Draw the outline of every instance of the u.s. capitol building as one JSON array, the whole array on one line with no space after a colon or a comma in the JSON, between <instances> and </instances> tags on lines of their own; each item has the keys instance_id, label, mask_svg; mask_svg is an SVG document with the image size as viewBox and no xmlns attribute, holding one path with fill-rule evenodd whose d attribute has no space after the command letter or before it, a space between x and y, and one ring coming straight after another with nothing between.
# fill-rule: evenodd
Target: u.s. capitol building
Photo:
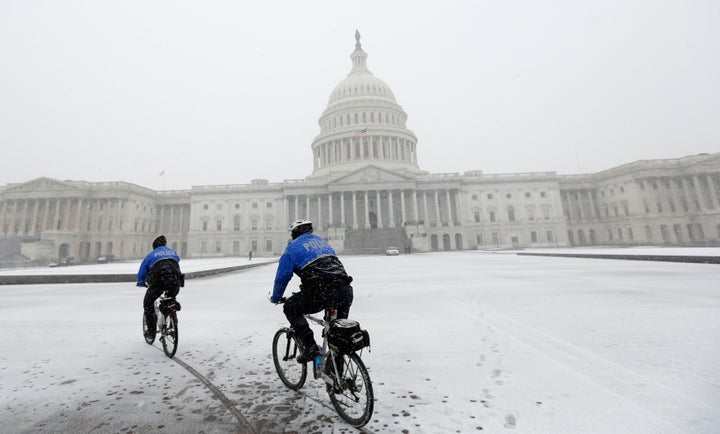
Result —
<instances>
[{"instance_id":1,"label":"u.s. capitol building","mask_svg":"<svg viewBox=\"0 0 720 434\"><path fill-rule=\"evenodd\" d=\"M696 155L674 159L638 161L593 174L565 176L550 172L503 174L486 174L479 171L460 173L427 173L417 165L417 138L406 126L407 116L388 85L370 72L357 33L350 74L332 90L327 107L319 118L320 133L312 142L313 173L303 179L271 183L265 180L253 180L248 184L198 186L179 191L156 191L126 182L89 182L41 178L0 187L0 262L23 258L41 262L70 256L83 263L110 254L124 258L140 258L149 251L152 238L161 232L183 257L216 256L243 256L252 251L260 255L278 255L288 242L287 223L299 217L313 220L316 232L327 239L341 253L377 253L392 245L412 252L497 248L555 247L591 245L720 245L720 153Z\"/></svg>"}]
</instances>

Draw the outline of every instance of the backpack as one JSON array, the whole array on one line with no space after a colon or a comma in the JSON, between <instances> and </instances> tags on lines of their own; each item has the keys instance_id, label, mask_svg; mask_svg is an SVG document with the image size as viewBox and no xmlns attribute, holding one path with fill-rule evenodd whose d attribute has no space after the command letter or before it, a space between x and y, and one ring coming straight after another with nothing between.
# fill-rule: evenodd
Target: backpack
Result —
<instances>
[{"instance_id":1,"label":"backpack","mask_svg":"<svg viewBox=\"0 0 720 434\"><path fill-rule=\"evenodd\" d=\"M163 259L154 264L148 272L147 281L150 286L155 286L159 285L168 286L177 285L183 288L184 284L184 274L181 273L178 262L173 259Z\"/></svg>"}]
</instances>

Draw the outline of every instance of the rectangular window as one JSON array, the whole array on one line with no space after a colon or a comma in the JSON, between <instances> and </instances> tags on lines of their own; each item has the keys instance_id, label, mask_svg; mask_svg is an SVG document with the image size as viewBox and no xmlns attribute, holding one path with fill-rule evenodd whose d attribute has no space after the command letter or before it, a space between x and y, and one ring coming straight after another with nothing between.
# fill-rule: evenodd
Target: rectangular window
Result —
<instances>
[{"instance_id":1,"label":"rectangular window","mask_svg":"<svg viewBox=\"0 0 720 434\"><path fill-rule=\"evenodd\" d=\"M480 222L480 213L479 211L475 211L474 214L474 221L476 222Z\"/></svg>"},{"instance_id":2,"label":"rectangular window","mask_svg":"<svg viewBox=\"0 0 720 434\"><path fill-rule=\"evenodd\" d=\"M203 221L202 224L202 229L203 231L207 231L208 229L208 223L207 221Z\"/></svg>"},{"instance_id":3,"label":"rectangular window","mask_svg":"<svg viewBox=\"0 0 720 434\"><path fill-rule=\"evenodd\" d=\"M489 214L490 220L491 222L495 222L496 220L495 211L490 211Z\"/></svg>"},{"instance_id":4,"label":"rectangular window","mask_svg":"<svg viewBox=\"0 0 720 434\"><path fill-rule=\"evenodd\" d=\"M538 241L537 238L537 233L535 231L531 231L531 240L532 242L536 242Z\"/></svg>"},{"instance_id":5,"label":"rectangular window","mask_svg":"<svg viewBox=\"0 0 720 434\"><path fill-rule=\"evenodd\" d=\"M215 251L216 253L220 253L221 251L221 247L222 243L219 239L215 244Z\"/></svg>"},{"instance_id":6,"label":"rectangular window","mask_svg":"<svg viewBox=\"0 0 720 434\"><path fill-rule=\"evenodd\" d=\"M251 229L253 230L257 230L258 228L258 222L257 218L253 218L251 221Z\"/></svg>"},{"instance_id":7,"label":"rectangular window","mask_svg":"<svg viewBox=\"0 0 720 434\"><path fill-rule=\"evenodd\" d=\"M265 242L265 250L269 252L272 251L272 239L266 239Z\"/></svg>"},{"instance_id":8,"label":"rectangular window","mask_svg":"<svg viewBox=\"0 0 720 434\"><path fill-rule=\"evenodd\" d=\"M221 220L217 220L216 223L216 230L218 231L222 231L222 222Z\"/></svg>"},{"instance_id":9,"label":"rectangular window","mask_svg":"<svg viewBox=\"0 0 720 434\"><path fill-rule=\"evenodd\" d=\"M551 231L547 231L546 234L548 242L552 242L553 240L553 232Z\"/></svg>"}]
</instances>

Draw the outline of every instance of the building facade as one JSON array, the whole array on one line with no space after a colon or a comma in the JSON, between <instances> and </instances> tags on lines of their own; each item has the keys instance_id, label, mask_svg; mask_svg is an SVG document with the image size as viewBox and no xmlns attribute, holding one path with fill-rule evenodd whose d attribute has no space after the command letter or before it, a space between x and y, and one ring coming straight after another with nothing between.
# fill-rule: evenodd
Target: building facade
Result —
<instances>
[{"instance_id":1,"label":"building facade","mask_svg":"<svg viewBox=\"0 0 720 434\"><path fill-rule=\"evenodd\" d=\"M162 232L182 257L266 255L280 255L288 241L287 223L299 217L313 220L316 232L329 240L339 253L377 253L392 245L406 251L418 251L604 245L720 245L720 153L689 156L678 159L639 161L594 174L565 176L550 172L505 174L484 174L481 170L462 173L427 173L417 165L417 138L406 126L407 116L388 85L369 71L358 33L350 72L331 92L327 107L319 118L320 132L310 145L314 171L307 178L273 183L258 178L248 184L201 186L181 191L156 191L124 182L94 183L43 178L0 187L0 259L17 258L42 262L70 256L83 263L111 254L124 258L140 258L148 252L153 238Z\"/></svg>"}]
</instances>

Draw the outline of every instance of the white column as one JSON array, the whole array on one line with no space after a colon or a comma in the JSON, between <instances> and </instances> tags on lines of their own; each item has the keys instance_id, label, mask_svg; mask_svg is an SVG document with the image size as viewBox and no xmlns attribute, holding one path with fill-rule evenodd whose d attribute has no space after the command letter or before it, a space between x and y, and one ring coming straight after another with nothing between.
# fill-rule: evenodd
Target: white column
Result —
<instances>
[{"instance_id":1,"label":"white column","mask_svg":"<svg viewBox=\"0 0 720 434\"><path fill-rule=\"evenodd\" d=\"M63 221L63 225L62 229L65 230L70 230L70 223L69 225L71 206L71 198L66 198L65 201L66 206L65 213Z\"/></svg>"},{"instance_id":2,"label":"white column","mask_svg":"<svg viewBox=\"0 0 720 434\"><path fill-rule=\"evenodd\" d=\"M290 209L289 211L290 204L289 200L287 196L283 196L283 213L285 214L284 218L285 224L286 224L290 223L290 219L288 218L290 214ZM282 220L283 220L283 216L282 214L278 217Z\"/></svg>"},{"instance_id":3,"label":"white column","mask_svg":"<svg viewBox=\"0 0 720 434\"><path fill-rule=\"evenodd\" d=\"M317 223L317 227L321 227L322 226L322 222L321 215L322 214L321 207L321 199L322 195L318 195L317 198L317 216L318 214Z\"/></svg>"},{"instance_id":4,"label":"white column","mask_svg":"<svg viewBox=\"0 0 720 434\"><path fill-rule=\"evenodd\" d=\"M395 227L394 206L393 205L392 190L388 190L389 206L389 225L390 229Z\"/></svg>"},{"instance_id":5,"label":"white column","mask_svg":"<svg viewBox=\"0 0 720 434\"><path fill-rule=\"evenodd\" d=\"M440 227L442 226L442 222L439 207L439 197L437 189L434 193L434 201L436 217L436 224L439 228Z\"/></svg>"},{"instance_id":6,"label":"white column","mask_svg":"<svg viewBox=\"0 0 720 434\"><path fill-rule=\"evenodd\" d=\"M36 198L34 201L33 210L33 215L30 224L30 228L29 233L31 234L35 234L36 229L37 225L37 221L39 209L39 202ZM1 225L0 228L1 230Z\"/></svg>"},{"instance_id":7,"label":"white column","mask_svg":"<svg viewBox=\"0 0 720 434\"><path fill-rule=\"evenodd\" d=\"M400 190L401 208L401 214L402 224L404 225L407 220L406 215L405 207L404 190Z\"/></svg>"},{"instance_id":8,"label":"white column","mask_svg":"<svg viewBox=\"0 0 720 434\"><path fill-rule=\"evenodd\" d=\"M341 226L344 227L346 226L345 216L344 197L344 192L340 192L340 202L341 222Z\"/></svg>"},{"instance_id":9,"label":"white column","mask_svg":"<svg viewBox=\"0 0 720 434\"><path fill-rule=\"evenodd\" d=\"M78 198L77 203L77 209L75 219L75 228L73 228L77 231L81 231L81 220L84 202L84 199L80 198ZM36 208L38 206L37 202L36 204Z\"/></svg>"},{"instance_id":10,"label":"white column","mask_svg":"<svg viewBox=\"0 0 720 434\"><path fill-rule=\"evenodd\" d=\"M413 194L414 217L416 224L419 222L419 210L417 196L417 191L413 190L412 194Z\"/></svg>"},{"instance_id":11,"label":"white column","mask_svg":"<svg viewBox=\"0 0 720 434\"><path fill-rule=\"evenodd\" d=\"M697 202L700 210L707 210L708 208L706 203L705 203L702 186L699 176L696 175L692 177L693 181L694 188L695 194L697 198Z\"/></svg>"},{"instance_id":12,"label":"white column","mask_svg":"<svg viewBox=\"0 0 720 434\"><path fill-rule=\"evenodd\" d=\"M352 191L352 214L353 212L352 226L355 230L359 228L357 214L357 204L356 191Z\"/></svg>"},{"instance_id":13,"label":"white column","mask_svg":"<svg viewBox=\"0 0 720 434\"><path fill-rule=\"evenodd\" d=\"M450 227L455 226L454 222L451 198L450 195L450 190L446 190L447 207L448 213L448 224Z\"/></svg>"},{"instance_id":14,"label":"white column","mask_svg":"<svg viewBox=\"0 0 720 434\"><path fill-rule=\"evenodd\" d=\"M710 190L710 198L712 199L712 203L714 208L720 208L720 199L718 199L718 193L716 188L715 187L715 183L713 180L712 173L708 173L706 178L708 183L708 187Z\"/></svg>"},{"instance_id":15,"label":"white column","mask_svg":"<svg viewBox=\"0 0 720 434\"><path fill-rule=\"evenodd\" d=\"M42 222L41 231L43 231L47 230L47 227L49 219L49 204L50 200L49 199L45 199L43 209L43 218ZM11 227L10 225L11 230L15 230L13 229L14 217L11 223Z\"/></svg>"},{"instance_id":16,"label":"white column","mask_svg":"<svg viewBox=\"0 0 720 434\"><path fill-rule=\"evenodd\" d=\"M27 235L28 231L26 224L28 208L30 200L28 199L23 199L23 210L21 218L20 231L22 233L26 235Z\"/></svg>"},{"instance_id":17,"label":"white column","mask_svg":"<svg viewBox=\"0 0 720 434\"><path fill-rule=\"evenodd\" d=\"M381 203L380 190L375 190L376 192L377 212L377 228L381 228L385 226L383 224L382 222Z\"/></svg>"},{"instance_id":18,"label":"white column","mask_svg":"<svg viewBox=\"0 0 720 434\"><path fill-rule=\"evenodd\" d=\"M370 228L369 216L368 201L368 191L364 191L365 211L365 228L368 229Z\"/></svg>"},{"instance_id":19,"label":"white column","mask_svg":"<svg viewBox=\"0 0 720 434\"><path fill-rule=\"evenodd\" d=\"M423 200L424 215L425 225L430 227L430 223L428 214L427 201L427 193L428 192L424 191L422 192Z\"/></svg>"},{"instance_id":20,"label":"white column","mask_svg":"<svg viewBox=\"0 0 720 434\"><path fill-rule=\"evenodd\" d=\"M328 222L329 226L333 226L334 223L333 218L333 193L329 191L328 195L329 209L329 220Z\"/></svg>"}]
</instances>

